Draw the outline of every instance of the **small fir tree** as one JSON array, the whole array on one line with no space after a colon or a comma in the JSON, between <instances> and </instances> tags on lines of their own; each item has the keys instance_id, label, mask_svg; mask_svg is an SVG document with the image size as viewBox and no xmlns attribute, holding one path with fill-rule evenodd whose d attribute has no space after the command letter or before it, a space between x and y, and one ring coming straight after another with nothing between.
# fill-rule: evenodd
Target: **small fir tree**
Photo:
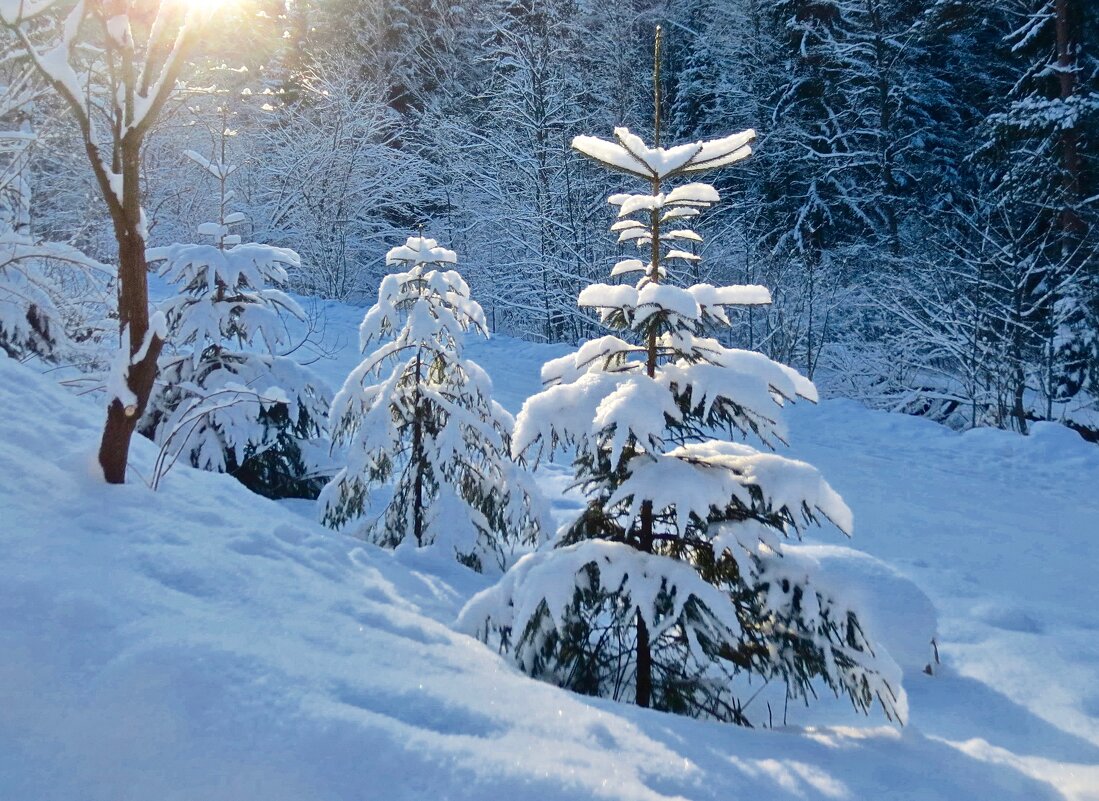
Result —
<instances>
[{"instance_id":1,"label":"small fir tree","mask_svg":"<svg viewBox=\"0 0 1099 801\"><path fill-rule=\"evenodd\" d=\"M727 306L769 304L769 291L761 286L674 285L675 274L700 258L690 248L702 239L685 225L719 198L713 186L696 182L670 187L673 180L738 162L749 155L753 131L665 149L659 146L659 110L654 148L621 127L612 142L580 135L572 147L607 167L646 181L648 192L611 196L618 209L619 242L635 242L647 258L619 260L611 275L641 275L634 285L593 284L580 293L579 306L597 310L604 324L621 332L588 342L574 354L546 363L541 374L549 388L527 400L517 420L514 454L575 447L576 480L589 499L583 514L559 532L556 548L525 556L497 585L470 600L458 625L498 644L529 674L585 694L632 700L641 706L746 724L763 719L748 710L749 682L784 681L788 697L809 698L817 678L865 712L877 700L890 719L904 714L896 665L875 655L854 611L812 580L812 567L781 544L810 523L826 519L850 534L851 511L812 466L752 447L750 438L770 449L786 438L778 413L786 400L817 398L811 381L758 353L725 347L705 331L728 324ZM723 433L738 434L742 442L710 438Z\"/></svg>"},{"instance_id":2,"label":"small fir tree","mask_svg":"<svg viewBox=\"0 0 1099 801\"><path fill-rule=\"evenodd\" d=\"M379 286L378 301L367 313L360 327L361 348L378 345L349 376L333 403L329 420L335 444L347 445L346 463L322 493L323 520L329 526L350 531L388 548L407 542L450 549L458 560L476 570L505 568L515 547L536 545L540 538L541 501L524 470L509 457L513 417L491 398L491 381L485 372L462 352L465 334L488 337L483 310L470 296L467 284L453 268L457 256L431 239L413 237L387 253L386 262L406 269L386 277ZM371 490L389 486L393 493L379 515L371 521Z\"/></svg>"},{"instance_id":3,"label":"small fir tree","mask_svg":"<svg viewBox=\"0 0 1099 801\"><path fill-rule=\"evenodd\" d=\"M212 238L212 244L179 244L147 250L149 263L159 263L161 276L181 291L162 305L172 350L161 359L158 382L141 430L157 442L181 453L193 467L230 474L254 491L269 497L316 497L324 483L322 443L329 395L316 378L293 359L275 351L288 343L288 317L303 321L306 315L299 304L277 287L287 282L287 269L299 267L299 256L291 250L253 243L241 244L241 236L230 233L230 226L243 222L244 214L228 211L234 194L227 184L236 167L225 162L223 146L220 159L212 161L190 150L185 154L216 179L219 189L219 219L199 226L198 233Z\"/></svg>"}]
</instances>

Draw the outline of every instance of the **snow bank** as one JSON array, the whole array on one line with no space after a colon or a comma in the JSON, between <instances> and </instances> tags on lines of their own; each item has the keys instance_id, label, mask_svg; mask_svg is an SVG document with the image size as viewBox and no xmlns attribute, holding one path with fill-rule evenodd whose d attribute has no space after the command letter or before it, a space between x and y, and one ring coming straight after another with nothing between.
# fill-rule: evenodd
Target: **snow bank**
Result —
<instances>
[{"instance_id":1,"label":"snow bank","mask_svg":"<svg viewBox=\"0 0 1099 801\"><path fill-rule=\"evenodd\" d=\"M29 368L0 357L0 600L0 798L24 801L147 801L350 801L354 799L723 799L867 799L898 797L944 801L1058 799L1048 784L1022 776L1015 768L921 735L917 730L833 728L768 732L694 721L577 697L522 677L472 639L452 632L438 620L451 618L462 601L443 579L408 561L325 532L281 506L251 495L229 478L178 467L155 495L141 483L109 488L96 477L92 459L102 414L97 404L68 396ZM135 472L146 471L153 456L148 442L135 443Z\"/></svg>"}]
</instances>

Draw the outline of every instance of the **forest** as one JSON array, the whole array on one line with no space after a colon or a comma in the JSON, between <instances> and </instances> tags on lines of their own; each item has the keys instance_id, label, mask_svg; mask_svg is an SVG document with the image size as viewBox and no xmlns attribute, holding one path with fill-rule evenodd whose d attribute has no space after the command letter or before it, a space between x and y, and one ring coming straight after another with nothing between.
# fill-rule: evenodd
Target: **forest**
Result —
<instances>
[{"instance_id":1,"label":"forest","mask_svg":"<svg viewBox=\"0 0 1099 801\"><path fill-rule=\"evenodd\" d=\"M611 220L604 177L569 146L574 135L625 126L648 137L653 130L652 30L663 24L662 107L665 141L688 142L754 128L755 156L741 169L717 179L724 201L702 224L706 240L696 280L768 285L775 302L738 320L726 339L795 366L832 394L966 428L989 425L1025 432L1034 420L1060 420L1095 438L1099 311L1096 211L1099 203L1099 9L1084 0L682 0L616 2L491 0L466 4L429 0L365 3L354 0L238 0L218 5L178 70L178 84L141 144L139 171L149 245L193 241L197 226L217 213L218 180L184 154L236 166L226 185L245 240L292 248L302 257L287 278L300 295L363 303L385 274L385 252L420 228L463 255L464 272L494 331L542 342L578 343L602 328L574 299L618 249L602 232ZM3 170L0 186L7 223L36 242L58 243L98 262L114 261L118 245L65 104L43 82L29 79L13 28L8 28L0 70ZM94 338L110 312L68 287L55 298L67 332L79 342ZM35 17L36 35L59 21L55 13ZM12 20L27 1L7 0ZM96 75L105 90L118 76Z\"/></svg>"}]
</instances>

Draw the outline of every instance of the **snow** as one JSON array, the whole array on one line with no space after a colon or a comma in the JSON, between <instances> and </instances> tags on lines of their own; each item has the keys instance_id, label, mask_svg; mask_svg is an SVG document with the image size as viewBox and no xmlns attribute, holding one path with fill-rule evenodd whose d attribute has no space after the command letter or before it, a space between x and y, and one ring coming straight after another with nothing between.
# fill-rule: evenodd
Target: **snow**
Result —
<instances>
[{"instance_id":1,"label":"snow","mask_svg":"<svg viewBox=\"0 0 1099 801\"><path fill-rule=\"evenodd\" d=\"M0 19L6 24L13 24L19 20L29 20L58 4L58 0L0 0Z\"/></svg>"},{"instance_id":2,"label":"snow","mask_svg":"<svg viewBox=\"0 0 1099 801\"><path fill-rule=\"evenodd\" d=\"M105 28L108 35L116 45L124 46L130 41L130 25L128 16L124 14L117 14L106 20Z\"/></svg>"},{"instance_id":3,"label":"snow","mask_svg":"<svg viewBox=\"0 0 1099 801\"><path fill-rule=\"evenodd\" d=\"M428 264L455 264L458 260L454 251L438 246L437 240L419 237L410 237L404 245L398 246L389 250L386 256L386 265L401 264L412 265L421 263Z\"/></svg>"},{"instance_id":4,"label":"snow","mask_svg":"<svg viewBox=\"0 0 1099 801\"><path fill-rule=\"evenodd\" d=\"M640 287L594 283L583 288L578 296L578 306L608 310L621 310L624 314L631 315L636 325L655 313L673 314L685 321L699 321L704 313L727 323L728 319L721 307L736 305L768 305L771 301L770 291L765 287L754 285L741 285L720 287L704 284L683 288L668 284L646 283ZM613 276L640 271L648 268L638 260L625 260L617 263L612 271ZM693 260L698 257L673 249L667 257Z\"/></svg>"},{"instance_id":5,"label":"snow","mask_svg":"<svg viewBox=\"0 0 1099 801\"><path fill-rule=\"evenodd\" d=\"M637 290L634 286L624 285L611 285L596 283L584 287L579 294L577 302L579 306L584 307L605 308L632 307L637 305Z\"/></svg>"},{"instance_id":6,"label":"snow","mask_svg":"<svg viewBox=\"0 0 1099 801\"><path fill-rule=\"evenodd\" d=\"M616 387L601 398L585 397L585 401L597 400L593 414L587 418L588 434L594 435L602 431L610 431L609 455L612 463L617 461L632 437L641 443L642 447L656 449L665 432L666 419L679 420L681 415L674 398L665 388L644 374L636 374L616 383ZM559 419L567 426L575 425L577 417L573 410L563 405ZM563 428L564 432L578 429Z\"/></svg>"},{"instance_id":7,"label":"snow","mask_svg":"<svg viewBox=\"0 0 1099 801\"><path fill-rule=\"evenodd\" d=\"M660 180L682 174L703 171L731 164L746 158L752 151L748 145L755 137L755 131L749 130L714 140L685 144L667 148L647 146L641 138L624 127L614 128L614 142L587 135L576 136L572 141L573 148L611 168L644 178ZM641 196L613 196L609 201L630 204L632 210L655 207L644 203L656 204L664 199L655 195L650 201L637 201ZM694 200L689 189L681 199Z\"/></svg>"},{"instance_id":8,"label":"snow","mask_svg":"<svg viewBox=\"0 0 1099 801\"><path fill-rule=\"evenodd\" d=\"M770 290L766 287L758 285L740 285L717 287L707 284L697 284L688 289L700 306L709 307L715 307L725 305L768 305L772 301Z\"/></svg>"},{"instance_id":9,"label":"snow","mask_svg":"<svg viewBox=\"0 0 1099 801\"><path fill-rule=\"evenodd\" d=\"M664 217L685 216L693 216L699 213L699 208L705 208L720 200L720 195L714 186L703 183L690 183L678 187L668 193L650 194L614 194L607 199L609 204L619 206L618 217L624 217L638 211L661 210L670 206Z\"/></svg>"},{"instance_id":10,"label":"snow","mask_svg":"<svg viewBox=\"0 0 1099 801\"><path fill-rule=\"evenodd\" d=\"M735 163L748 157L752 153L749 143L755 139L755 131L750 129L743 132L718 139L700 143L700 151L692 161L686 167L685 172L695 172L717 168Z\"/></svg>"},{"instance_id":11,"label":"snow","mask_svg":"<svg viewBox=\"0 0 1099 801\"><path fill-rule=\"evenodd\" d=\"M735 498L747 508L755 507L749 487L759 487L765 509L787 509L796 520L800 515L803 501L811 512L819 512L848 535L853 531L853 514L842 499L810 464L770 453L762 453L743 443L708 441L685 445L639 464L610 499L608 505L632 498L629 513L631 522L640 514L641 500L650 500L656 512L675 506L677 519L685 521L691 516L706 519L715 498Z\"/></svg>"},{"instance_id":12,"label":"snow","mask_svg":"<svg viewBox=\"0 0 1099 801\"><path fill-rule=\"evenodd\" d=\"M527 399L517 420L512 440L512 453L517 456L525 455L529 458L539 458L542 448L552 451L558 432L567 437L584 437L591 434L592 422L605 397L612 395L616 388L630 379L629 373L593 372L585 372L572 382L549 387L544 392ZM646 427L650 429L663 421L662 415L657 422L655 414ZM540 450L532 454L528 452L537 444Z\"/></svg>"},{"instance_id":13,"label":"snow","mask_svg":"<svg viewBox=\"0 0 1099 801\"><path fill-rule=\"evenodd\" d=\"M226 179L236 171L237 165L232 164L221 161L212 161L193 150L183 150L184 156L197 164L216 179L221 180ZM238 222L243 219L242 213L238 220L231 220L226 216L225 223ZM201 229L199 233L204 233Z\"/></svg>"},{"instance_id":14,"label":"snow","mask_svg":"<svg viewBox=\"0 0 1099 801\"><path fill-rule=\"evenodd\" d=\"M719 202L721 194L711 185L703 183L689 183L677 187L667 194L665 202L672 204L685 202L695 204L711 204Z\"/></svg>"},{"instance_id":15,"label":"snow","mask_svg":"<svg viewBox=\"0 0 1099 801\"><path fill-rule=\"evenodd\" d=\"M638 291L635 304L638 310L638 319L642 318L643 314L658 311L672 313L686 320L697 320L700 313L699 305L689 290L669 284L648 283Z\"/></svg>"},{"instance_id":16,"label":"snow","mask_svg":"<svg viewBox=\"0 0 1099 801\"><path fill-rule=\"evenodd\" d=\"M784 545L785 556L813 562L813 573L822 584L832 587L843 587L845 594L859 610L868 629L875 632L879 640L903 670L907 682L919 687L919 677L929 665L936 670L932 641L938 637L938 613L934 605L919 587L893 567L863 552L836 545Z\"/></svg>"},{"instance_id":17,"label":"snow","mask_svg":"<svg viewBox=\"0 0 1099 801\"><path fill-rule=\"evenodd\" d=\"M651 263L647 264L638 259L625 259L617 262L613 267L610 274L613 277L634 272L647 272L651 270Z\"/></svg>"},{"instance_id":18,"label":"snow","mask_svg":"<svg viewBox=\"0 0 1099 801\"><path fill-rule=\"evenodd\" d=\"M702 237L696 232L686 229L679 229L666 232L662 235L670 239L678 239L695 242L702 242Z\"/></svg>"},{"instance_id":19,"label":"snow","mask_svg":"<svg viewBox=\"0 0 1099 801\"><path fill-rule=\"evenodd\" d=\"M789 546L870 613L866 621L903 670L911 717L903 730L853 714L846 703L826 698L808 708L792 704L774 732L690 720L569 694L523 676L478 642L449 628L460 608L488 584L461 566L409 549L393 554L326 531L313 522L313 505L279 505L251 495L229 478L177 467L155 494L144 486L156 448L137 438L131 485L107 487L92 466L103 409L94 399L69 396L47 376L0 356L0 635L0 797L27 801L144 798L215 801L388 799L769 799L1088 800L1099 798L1099 598L1096 594L1099 450L1053 425L1037 426L1031 438L987 429L961 435L924 420L865 409L848 400L794 405L788 412L793 456L817 467L856 515L858 553L836 545L834 532L807 530L805 546ZM497 395L512 412L540 386L540 364L568 350L499 337L467 348L492 376ZM359 359L353 330L363 311L329 303L323 306L336 354L312 367L337 386ZM563 491L565 470L550 463L538 476L559 512L577 509L577 495ZM942 661L933 677L921 673L935 631Z\"/></svg>"},{"instance_id":20,"label":"snow","mask_svg":"<svg viewBox=\"0 0 1099 801\"><path fill-rule=\"evenodd\" d=\"M130 348L128 332L128 326L124 326L121 332L119 346L110 361L110 368L106 377L106 396L108 405L117 399L126 409L137 406L137 398L129 387L129 370L133 363L130 356Z\"/></svg>"},{"instance_id":21,"label":"snow","mask_svg":"<svg viewBox=\"0 0 1099 801\"><path fill-rule=\"evenodd\" d=\"M676 249L672 249L664 254L664 259L680 259L693 262L702 260L700 256L686 251ZM612 276L617 274L612 272Z\"/></svg>"},{"instance_id":22,"label":"snow","mask_svg":"<svg viewBox=\"0 0 1099 801\"><path fill-rule=\"evenodd\" d=\"M120 205L124 203L125 185L124 177L122 174L107 170L107 176L111 191Z\"/></svg>"},{"instance_id":23,"label":"snow","mask_svg":"<svg viewBox=\"0 0 1099 801\"><path fill-rule=\"evenodd\" d=\"M79 78L69 62L69 50L67 41L43 53L36 53L32 56L40 69L62 88L71 97L80 98L82 93Z\"/></svg>"}]
</instances>

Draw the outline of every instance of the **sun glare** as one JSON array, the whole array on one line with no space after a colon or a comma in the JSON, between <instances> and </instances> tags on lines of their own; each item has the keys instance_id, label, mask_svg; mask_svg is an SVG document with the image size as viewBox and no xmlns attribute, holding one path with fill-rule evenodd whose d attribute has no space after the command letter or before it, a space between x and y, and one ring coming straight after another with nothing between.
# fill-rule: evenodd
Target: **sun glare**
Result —
<instances>
[{"instance_id":1,"label":"sun glare","mask_svg":"<svg viewBox=\"0 0 1099 801\"><path fill-rule=\"evenodd\" d=\"M183 0L183 4L189 9L207 19L217 14L222 11L239 8L247 0Z\"/></svg>"}]
</instances>

